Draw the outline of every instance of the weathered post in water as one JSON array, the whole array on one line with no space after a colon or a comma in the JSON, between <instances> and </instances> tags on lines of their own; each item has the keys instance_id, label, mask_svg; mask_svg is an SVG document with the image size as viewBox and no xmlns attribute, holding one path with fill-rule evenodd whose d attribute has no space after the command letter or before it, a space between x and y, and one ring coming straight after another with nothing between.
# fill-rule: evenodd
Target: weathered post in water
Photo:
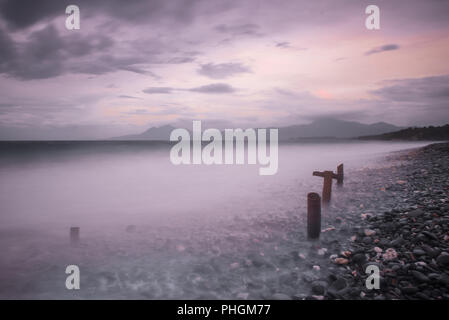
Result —
<instances>
[{"instance_id":1,"label":"weathered post in water","mask_svg":"<svg viewBox=\"0 0 449 320\"><path fill-rule=\"evenodd\" d=\"M338 186L342 186L343 184L344 175L343 164L341 164L337 166L337 184Z\"/></svg>"},{"instance_id":2,"label":"weathered post in water","mask_svg":"<svg viewBox=\"0 0 449 320\"><path fill-rule=\"evenodd\" d=\"M344 175L343 170L343 164L339 164L337 168L337 174L336 174L331 171L322 171L324 172L315 171L313 172L313 176L317 176L325 178L324 179L322 195L322 201L323 205L328 205L331 199L332 187L332 180L335 179L337 180L337 185L342 186L343 184Z\"/></svg>"},{"instance_id":3,"label":"weathered post in water","mask_svg":"<svg viewBox=\"0 0 449 320\"><path fill-rule=\"evenodd\" d=\"M332 179L337 177L336 176L332 171L328 171L320 172L314 171L312 176L319 176L324 178L323 188L322 195L322 199L323 205L325 205L329 204L331 198L332 186Z\"/></svg>"},{"instance_id":4,"label":"weathered post in water","mask_svg":"<svg viewBox=\"0 0 449 320\"><path fill-rule=\"evenodd\" d=\"M307 198L307 233L309 239L315 239L319 238L321 230L321 200L319 194L315 193L308 193Z\"/></svg>"},{"instance_id":5,"label":"weathered post in water","mask_svg":"<svg viewBox=\"0 0 449 320\"><path fill-rule=\"evenodd\" d=\"M70 230L70 243L73 245L75 245L79 243L80 227L71 227Z\"/></svg>"}]
</instances>

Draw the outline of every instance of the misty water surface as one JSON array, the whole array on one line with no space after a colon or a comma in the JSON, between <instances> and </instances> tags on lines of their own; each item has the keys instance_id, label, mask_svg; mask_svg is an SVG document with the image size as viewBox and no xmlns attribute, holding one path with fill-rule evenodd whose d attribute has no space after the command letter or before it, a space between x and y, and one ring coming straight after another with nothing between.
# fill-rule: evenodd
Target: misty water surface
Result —
<instances>
[{"instance_id":1,"label":"misty water surface","mask_svg":"<svg viewBox=\"0 0 449 320\"><path fill-rule=\"evenodd\" d=\"M82 265L89 277L90 291L77 292L77 297L164 298L235 298L240 289L241 276L224 280L230 287L200 287L194 290L195 276L207 271L193 271L199 266L209 265L212 258L226 259L218 265L227 265L254 247L243 243L247 240L264 238L269 230L273 231L273 239L284 239L283 230L294 221L300 225L304 222L306 193L313 191L321 192L322 178L312 177L313 170L335 170L338 163L344 163L346 172L365 166L373 166L389 152L420 146L427 143L347 142L282 144L279 148L279 170L275 176L259 176L259 165L173 165L169 160L169 145L147 142L68 142L48 143L37 142L19 146L14 143L2 144L0 163L0 230L2 257L0 264L0 297L39 298L72 297L64 287L64 266L74 263ZM82 244L77 248L70 248L68 233L70 226L80 226ZM136 232L132 235L125 230L130 225L136 226ZM120 284L120 291L113 285L108 282ZM264 220L263 228L254 226ZM290 250L288 240L284 250Z\"/></svg>"},{"instance_id":2,"label":"misty water surface","mask_svg":"<svg viewBox=\"0 0 449 320\"><path fill-rule=\"evenodd\" d=\"M78 225L84 228L101 225L155 224L180 223L194 219L212 219L234 215L255 215L276 210L286 210L294 206L306 190L301 189L303 185L319 186L320 179L310 175L315 170L335 170L336 165L343 162L347 168L361 166L386 152L418 146L418 143L310 143L281 145L279 149L279 172L273 176L261 176L257 173L260 165L174 165L170 162L168 146L153 147L151 143L141 143L136 152L136 147L130 148L123 144L114 147L92 148L84 150L73 142L74 146L63 151L51 149L37 157L29 153L22 155L27 158L0 167L0 194L1 212L0 219L2 227L40 227L63 228L70 225Z\"/></svg>"}]
</instances>

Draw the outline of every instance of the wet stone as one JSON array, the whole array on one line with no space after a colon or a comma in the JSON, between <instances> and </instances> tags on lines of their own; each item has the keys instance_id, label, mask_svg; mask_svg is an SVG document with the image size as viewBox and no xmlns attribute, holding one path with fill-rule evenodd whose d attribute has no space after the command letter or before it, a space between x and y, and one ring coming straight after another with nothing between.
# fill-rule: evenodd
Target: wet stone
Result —
<instances>
[{"instance_id":1,"label":"wet stone","mask_svg":"<svg viewBox=\"0 0 449 320\"><path fill-rule=\"evenodd\" d=\"M418 281L423 282L428 282L430 281L428 277L422 273L418 271L411 271L411 273L415 279L416 278Z\"/></svg>"},{"instance_id":2,"label":"wet stone","mask_svg":"<svg viewBox=\"0 0 449 320\"><path fill-rule=\"evenodd\" d=\"M367 236L368 237L364 237L362 241L364 244L370 244L374 241L373 240L372 238Z\"/></svg>"},{"instance_id":3,"label":"wet stone","mask_svg":"<svg viewBox=\"0 0 449 320\"><path fill-rule=\"evenodd\" d=\"M414 249L413 252L414 255L421 256L427 254L421 249Z\"/></svg>"},{"instance_id":4,"label":"wet stone","mask_svg":"<svg viewBox=\"0 0 449 320\"><path fill-rule=\"evenodd\" d=\"M393 247L397 247L402 245L404 243L404 239L401 237L399 237L397 238L392 241L391 241L390 245Z\"/></svg>"},{"instance_id":5,"label":"wet stone","mask_svg":"<svg viewBox=\"0 0 449 320\"><path fill-rule=\"evenodd\" d=\"M330 288L335 290L338 291L343 289L346 288L347 284L346 280L344 278L340 277L339 277L331 284Z\"/></svg>"},{"instance_id":6,"label":"wet stone","mask_svg":"<svg viewBox=\"0 0 449 320\"><path fill-rule=\"evenodd\" d=\"M323 295L327 289L328 287L328 286L327 282L323 281L316 281L312 283L312 293L316 295Z\"/></svg>"},{"instance_id":7,"label":"wet stone","mask_svg":"<svg viewBox=\"0 0 449 320\"><path fill-rule=\"evenodd\" d=\"M408 215L411 217L416 217L414 218L422 216L424 213L424 211L420 209L415 209L417 210L410 211Z\"/></svg>"},{"instance_id":8,"label":"wet stone","mask_svg":"<svg viewBox=\"0 0 449 320\"><path fill-rule=\"evenodd\" d=\"M449 254L440 254L436 260L436 262L440 265L445 266L449 265Z\"/></svg>"},{"instance_id":9,"label":"wet stone","mask_svg":"<svg viewBox=\"0 0 449 320\"><path fill-rule=\"evenodd\" d=\"M366 259L365 254L361 253L359 253L355 254L352 258L352 261L357 264L361 265L365 263Z\"/></svg>"}]
</instances>

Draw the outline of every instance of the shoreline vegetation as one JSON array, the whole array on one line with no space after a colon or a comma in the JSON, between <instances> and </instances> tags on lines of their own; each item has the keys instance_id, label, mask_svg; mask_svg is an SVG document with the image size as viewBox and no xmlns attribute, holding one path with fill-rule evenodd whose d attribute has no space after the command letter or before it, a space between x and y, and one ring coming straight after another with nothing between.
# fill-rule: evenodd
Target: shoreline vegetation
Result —
<instances>
[{"instance_id":1,"label":"shoreline vegetation","mask_svg":"<svg viewBox=\"0 0 449 320\"><path fill-rule=\"evenodd\" d=\"M435 126L421 127L412 127L401 130L383 134L379 135L365 136L360 137L357 139L364 140L385 140L392 141L390 140L413 141L440 141L449 140L449 124L445 124L447 125L434 127Z\"/></svg>"}]
</instances>

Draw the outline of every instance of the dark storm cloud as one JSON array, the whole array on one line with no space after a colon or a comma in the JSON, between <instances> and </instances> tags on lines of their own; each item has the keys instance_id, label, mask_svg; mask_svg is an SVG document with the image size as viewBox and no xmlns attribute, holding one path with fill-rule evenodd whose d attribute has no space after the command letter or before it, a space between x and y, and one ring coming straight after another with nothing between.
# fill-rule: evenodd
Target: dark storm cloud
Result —
<instances>
[{"instance_id":1,"label":"dark storm cloud","mask_svg":"<svg viewBox=\"0 0 449 320\"><path fill-rule=\"evenodd\" d=\"M20 42L15 42L7 33L0 29L0 72L22 80L43 79L54 77L68 73L78 73L96 75L100 75L121 70L150 76L156 79L161 79L158 75L147 69L142 65L153 64L180 64L194 61L196 52L179 52L154 39L144 40L139 40L139 46L134 46L134 42L130 43L126 53L116 49L115 42L107 35L81 35L77 32L62 36L51 23L40 30L32 32L26 39ZM140 46L148 46L146 52L139 50ZM148 47L156 47L158 50L150 51Z\"/></svg>"},{"instance_id":2,"label":"dark storm cloud","mask_svg":"<svg viewBox=\"0 0 449 320\"><path fill-rule=\"evenodd\" d=\"M21 108L22 107L13 103L0 103L0 115L9 114L12 112L16 111Z\"/></svg>"},{"instance_id":3,"label":"dark storm cloud","mask_svg":"<svg viewBox=\"0 0 449 320\"><path fill-rule=\"evenodd\" d=\"M221 33L223 33L232 36L253 36L258 37L263 35L260 31L260 26L255 24L249 23L247 24L229 25L225 24L221 24L214 27L215 30Z\"/></svg>"},{"instance_id":4,"label":"dark storm cloud","mask_svg":"<svg viewBox=\"0 0 449 320\"><path fill-rule=\"evenodd\" d=\"M410 124L417 125L427 125L432 124L439 125L449 123L449 75L438 76L410 79L405 79L389 81L384 82L384 87L370 92L379 98L368 102L371 110L378 110L382 113L396 114L403 119L407 119Z\"/></svg>"},{"instance_id":5,"label":"dark storm cloud","mask_svg":"<svg viewBox=\"0 0 449 320\"><path fill-rule=\"evenodd\" d=\"M135 23L162 22L166 20L171 23L181 24L192 20L194 16L193 13L197 3L204 2L201 0L178 0L174 1L158 0L132 0L124 2L123 0L78 0L74 1L64 0L0 0L0 12L10 28L19 29L26 28L36 23L65 13L65 9L68 5L73 4L79 5L82 16L94 15L98 13L105 14L114 18L126 21L132 21Z\"/></svg>"},{"instance_id":6,"label":"dark storm cloud","mask_svg":"<svg viewBox=\"0 0 449 320\"><path fill-rule=\"evenodd\" d=\"M26 41L16 41L4 31L0 31L0 73L24 80L49 78L68 73L78 73L100 75L121 70L150 76L156 79L161 78L148 69L148 64L178 64L194 62L198 53L190 53L195 44L172 42L165 44L157 39L153 41L147 37L127 42L125 52L121 51L124 46L121 42L119 48L104 29L98 30L100 35L59 34L49 23L58 15L65 20L65 7L73 2L68 0L0 0L0 14L6 25L13 29L31 31L27 27L34 26L38 23L47 23L47 27L30 35ZM111 25L115 28L152 23L158 27L162 26L166 32L163 37L168 37L202 16L226 12L230 12L230 19L219 19L216 25L205 25L204 28L226 36L229 41L237 37L262 37L261 21L265 21L263 32L277 32L278 21L264 19L279 16L285 17L280 22L287 24L329 24L333 21L342 20L348 15L345 9L355 10L351 1L342 0L338 5L333 1L323 0L318 3L303 1L284 1L279 5L268 1L259 3L255 12L253 2L226 1L220 3L203 0L132 0L125 3L120 0L77 0L75 3L80 7L82 19L105 19L104 25ZM228 77L221 71L202 69L200 73L214 79L222 79ZM398 48L394 44L375 48L366 53L368 55ZM291 44L287 41L277 43L278 48L291 48ZM291 11L296 13L300 16L294 20L290 20ZM255 18L248 17L248 13L253 11ZM38 58L46 52L50 53L42 59ZM446 6L439 2L442 11ZM209 39L197 39L207 43Z\"/></svg>"},{"instance_id":7,"label":"dark storm cloud","mask_svg":"<svg viewBox=\"0 0 449 320\"><path fill-rule=\"evenodd\" d=\"M145 93L150 94L169 94L173 92L174 88L168 87L150 87L143 90L141 90Z\"/></svg>"},{"instance_id":8,"label":"dark storm cloud","mask_svg":"<svg viewBox=\"0 0 449 320\"><path fill-rule=\"evenodd\" d=\"M184 106L176 105L162 105L155 108L153 107L137 108L122 112L123 115L170 115L185 116L192 117L196 114L193 113Z\"/></svg>"},{"instance_id":9,"label":"dark storm cloud","mask_svg":"<svg viewBox=\"0 0 449 320\"><path fill-rule=\"evenodd\" d=\"M286 123L299 120L303 114L334 115L333 111L349 112L367 110L367 114L345 114L345 116L378 119L418 119L423 124L448 117L447 78L406 79L383 83L381 88L373 92L376 99L338 102L332 99L323 99L310 95L293 94L297 88L292 77L293 70L279 70L279 79L275 65L271 66L266 63L273 58L272 52L263 52L264 48L275 49L277 53L287 56L300 49L300 43L313 49L314 40L330 35L356 41L361 32L366 37L381 36L389 42L379 42L387 45L375 48L366 47L360 52L368 51L363 63L373 63L371 55L398 48L398 43L415 55L418 51L417 46L411 46L418 36L432 44L433 39L447 33L449 25L449 1L435 0L377 0L381 10L381 31L365 33L365 7L373 2L366 0L277 0L228 0L220 1L198 0L0 0L0 91L0 122L4 125L14 124L40 126L50 124L65 125L89 120L97 123L122 121L99 111L108 106L141 101L131 100L133 94L147 98L143 93L139 95L132 90L104 90L105 85L115 83L114 87L135 84L144 89L145 79L138 74L160 79L154 71L165 77L160 85L173 85L177 83L195 83L183 87L152 87L142 90L147 94L158 94L167 101L178 98L175 93L188 95L193 109L208 94L216 94L223 101L224 113L205 115L238 122L232 111L247 108L254 112L261 110L260 119L273 122L272 111L286 110ZM256 70L261 66L276 72L273 78L263 79L248 73L245 85L252 98L242 102L230 96L239 89L223 83L200 86L198 73L208 77L211 82L227 82L228 77L240 74L241 69L225 64L213 63L208 66L199 63L246 61ZM81 31L68 32L64 29L65 9L68 4L77 4L81 11ZM305 87L309 87L308 79L316 79L325 85L351 88L353 82L334 83L334 77L317 67L316 74L312 71L301 80ZM429 61L429 69L424 64L419 73L400 61L393 74L432 74L433 67L445 64L438 55L437 60ZM15 79L27 80L48 78L71 74L86 74L98 79L81 83L77 77L63 77L50 81L34 81L30 83L18 83ZM66 102L70 95L75 95L96 91L104 103L80 101ZM324 51L338 49L329 59L349 56L330 40L329 44L316 42ZM277 95L266 94L261 88L269 88L278 78L280 83L292 83ZM181 115L182 110L147 107L150 113ZM70 138L79 138L88 134L70 129ZM173 64L194 63L188 68L175 68ZM104 75L119 71L133 72L116 74L109 78ZM383 79L381 75L372 77L375 83ZM57 132L52 132L45 137L59 137ZM218 55L230 60L216 61ZM354 65L363 69L368 65ZM32 129L27 136L35 136ZM363 72L357 77L365 79Z\"/></svg>"},{"instance_id":10,"label":"dark storm cloud","mask_svg":"<svg viewBox=\"0 0 449 320\"><path fill-rule=\"evenodd\" d=\"M51 26L30 34L26 43L15 43L11 40L6 43L8 47L4 50L8 52L14 52L14 55L9 55L3 62L1 66L0 73L6 73L22 79L34 79L47 78L59 75L62 71L62 65L61 61L64 57L63 49L64 45L62 40L58 36L56 29Z\"/></svg>"},{"instance_id":11,"label":"dark storm cloud","mask_svg":"<svg viewBox=\"0 0 449 320\"><path fill-rule=\"evenodd\" d=\"M179 56L171 58L170 58L160 62L158 63L176 64L180 64L193 62L195 59L195 58L188 56Z\"/></svg>"},{"instance_id":12,"label":"dark storm cloud","mask_svg":"<svg viewBox=\"0 0 449 320\"><path fill-rule=\"evenodd\" d=\"M238 24L221 23L216 27L217 31L234 35L260 35L259 26L251 22L248 15L256 15L260 12L267 13L269 18L274 17L281 11L285 11L285 18L291 18L296 17L296 22L300 21L305 23L314 22L320 24L329 24L342 19L347 19L349 10L363 13L366 6L373 3L366 0L355 1L351 0L327 0L303 1L295 0L261 1L256 0L238 1L231 0L221 1L194 0L78 0L0 0L0 14L6 21L9 27L19 29L26 28L46 19L50 19L65 12L65 8L72 3L80 7L82 16L87 17L102 14L124 22L141 24L148 23L165 23L175 26L180 26L193 21L201 14L209 15L214 13L230 11L240 8L246 17L246 22ZM417 26L424 22L436 24L442 23L447 24L447 14L449 7L449 2L442 0L407 0L385 1L380 0L376 4L380 6L386 22L390 22L390 14L397 15L402 18L415 21ZM399 15L396 9L400 8Z\"/></svg>"},{"instance_id":13,"label":"dark storm cloud","mask_svg":"<svg viewBox=\"0 0 449 320\"><path fill-rule=\"evenodd\" d=\"M219 94L232 93L236 91L233 87L227 84L221 83L216 83L218 84L214 84L206 85L194 88L188 89L188 91L203 93L212 94Z\"/></svg>"},{"instance_id":14,"label":"dark storm cloud","mask_svg":"<svg viewBox=\"0 0 449 320\"><path fill-rule=\"evenodd\" d=\"M12 60L16 54L16 49L15 45L13 41L6 32L4 32L0 27L0 71L5 68L7 67L8 61Z\"/></svg>"},{"instance_id":15,"label":"dark storm cloud","mask_svg":"<svg viewBox=\"0 0 449 320\"><path fill-rule=\"evenodd\" d=\"M449 75L428 77L414 79L408 79L388 81L385 82L386 86L370 92L383 99L395 102L408 102L414 104L425 105L429 105L437 103L440 103L449 107Z\"/></svg>"},{"instance_id":16,"label":"dark storm cloud","mask_svg":"<svg viewBox=\"0 0 449 320\"><path fill-rule=\"evenodd\" d=\"M140 99L142 98L126 95L119 95L118 98L123 99Z\"/></svg>"},{"instance_id":17,"label":"dark storm cloud","mask_svg":"<svg viewBox=\"0 0 449 320\"><path fill-rule=\"evenodd\" d=\"M83 61L73 62L69 67L70 70L77 73L100 75L105 74L111 72L122 70L140 74L146 74L151 76L155 78L159 77L152 72L145 69L139 67L139 65L146 62L143 57L135 56L117 56L110 54L104 54L98 56L94 59L87 61Z\"/></svg>"},{"instance_id":18,"label":"dark storm cloud","mask_svg":"<svg viewBox=\"0 0 449 320\"><path fill-rule=\"evenodd\" d=\"M239 63L225 63L217 64L210 63L201 65L200 69L198 69L198 73L204 76L208 77L212 79L222 79L227 78L240 73L250 73L251 71L249 68Z\"/></svg>"},{"instance_id":19,"label":"dark storm cloud","mask_svg":"<svg viewBox=\"0 0 449 320\"><path fill-rule=\"evenodd\" d=\"M165 25L172 30L191 22L198 3L205 2L201 0L178 0L174 1L156 0L132 0L125 3L120 0L101 0L97 1L77 0L75 4L79 6L82 19L99 18L105 21L94 34L72 32L68 33L58 32L51 20L59 14L62 22L66 19L65 8L73 1L59 0L43 0L39 1L19 0L0 0L0 22L0 26L8 26L7 30L0 29L0 73L22 80L45 79L69 73L100 75L121 70L150 76L156 79L161 78L147 68L147 64L180 64L193 62L198 53L190 50L185 52L176 48L176 44L169 42L165 44L158 40L158 35L150 35L137 40L126 41L126 45L121 44L119 49L106 30L107 26L129 26L142 23ZM45 26L37 31L27 28L35 25L39 22ZM20 38L8 31L23 30Z\"/></svg>"},{"instance_id":20,"label":"dark storm cloud","mask_svg":"<svg viewBox=\"0 0 449 320\"><path fill-rule=\"evenodd\" d=\"M90 54L96 52L102 51L111 47L114 45L114 41L110 38L106 36L102 35L97 35L87 38L75 33L68 35L64 40L64 49L73 56L77 56L78 57Z\"/></svg>"},{"instance_id":21,"label":"dark storm cloud","mask_svg":"<svg viewBox=\"0 0 449 320\"><path fill-rule=\"evenodd\" d=\"M378 47L376 47L366 52L365 55L370 55L379 53L383 52L388 51L398 50L400 48L399 45L395 44L389 44Z\"/></svg>"},{"instance_id":22,"label":"dark storm cloud","mask_svg":"<svg viewBox=\"0 0 449 320\"><path fill-rule=\"evenodd\" d=\"M290 42L284 41L285 42L280 42L276 43L276 47L283 48L291 48L291 46Z\"/></svg>"},{"instance_id":23,"label":"dark storm cloud","mask_svg":"<svg viewBox=\"0 0 449 320\"><path fill-rule=\"evenodd\" d=\"M277 42L275 43L275 47L282 49L287 49L301 51L307 50L307 48L303 47L297 47L291 44L291 43L287 41L283 41L281 42Z\"/></svg>"},{"instance_id":24,"label":"dark storm cloud","mask_svg":"<svg viewBox=\"0 0 449 320\"><path fill-rule=\"evenodd\" d=\"M109 38L101 35L88 38L73 34L64 38L60 37L57 30L51 25L48 26L29 35L26 41L22 42L15 42L4 32L0 29L0 73L4 73L23 80L36 79L43 79L58 76L68 71L69 67L67 62L72 58L79 58L97 51L101 51L113 45L113 41Z\"/></svg>"},{"instance_id":25,"label":"dark storm cloud","mask_svg":"<svg viewBox=\"0 0 449 320\"><path fill-rule=\"evenodd\" d=\"M65 1L45 0L36 1L32 0L0 0L0 11L1 15L7 22L11 28L24 28L32 25L41 20L55 15L59 12L65 12Z\"/></svg>"}]
</instances>

